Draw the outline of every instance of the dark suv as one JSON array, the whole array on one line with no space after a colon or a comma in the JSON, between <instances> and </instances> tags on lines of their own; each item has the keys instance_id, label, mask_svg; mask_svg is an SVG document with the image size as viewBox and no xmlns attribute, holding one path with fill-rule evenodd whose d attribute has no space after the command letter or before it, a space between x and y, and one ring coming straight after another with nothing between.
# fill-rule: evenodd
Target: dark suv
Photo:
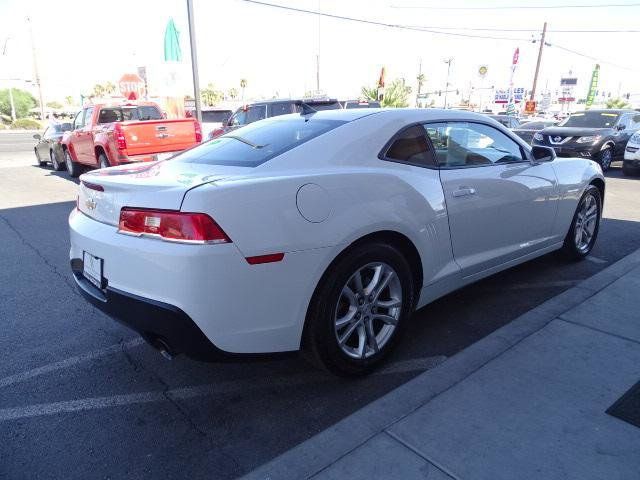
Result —
<instances>
[{"instance_id":1,"label":"dark suv","mask_svg":"<svg viewBox=\"0 0 640 480\"><path fill-rule=\"evenodd\" d=\"M551 146L559 157L575 157L592 159L601 165L603 171L608 170L612 161L619 159L623 156L626 143L634 132L640 129L640 112L632 110L591 110L574 113L558 126L546 128L534 135L532 145Z\"/></svg>"},{"instance_id":2,"label":"dark suv","mask_svg":"<svg viewBox=\"0 0 640 480\"><path fill-rule=\"evenodd\" d=\"M237 110L220 128L212 131L209 137L210 139L215 138L228 132L262 119L288 114L302 112L301 102L316 110L321 110L342 109L341 103L334 99L276 99L256 102L245 105Z\"/></svg>"}]
</instances>

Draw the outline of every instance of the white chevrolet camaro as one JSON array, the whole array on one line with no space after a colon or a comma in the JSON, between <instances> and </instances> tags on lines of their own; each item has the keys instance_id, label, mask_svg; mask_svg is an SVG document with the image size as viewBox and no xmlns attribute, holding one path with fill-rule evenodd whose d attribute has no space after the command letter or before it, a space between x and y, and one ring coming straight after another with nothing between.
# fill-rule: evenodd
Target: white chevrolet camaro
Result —
<instances>
[{"instance_id":1,"label":"white chevrolet camaro","mask_svg":"<svg viewBox=\"0 0 640 480\"><path fill-rule=\"evenodd\" d=\"M128 325L168 356L182 352L196 359L215 359L238 355L302 350L310 359L338 374L365 374L380 362L398 341L414 310L464 285L557 249L578 260L590 253L596 239L601 216L605 185L600 166L588 159L560 159L547 147L531 147L489 117L461 111L426 109L358 109L315 112L306 108L302 113L259 121L161 162L115 167L83 174L76 208L70 215L71 268L83 295L114 318Z\"/></svg>"}]
</instances>

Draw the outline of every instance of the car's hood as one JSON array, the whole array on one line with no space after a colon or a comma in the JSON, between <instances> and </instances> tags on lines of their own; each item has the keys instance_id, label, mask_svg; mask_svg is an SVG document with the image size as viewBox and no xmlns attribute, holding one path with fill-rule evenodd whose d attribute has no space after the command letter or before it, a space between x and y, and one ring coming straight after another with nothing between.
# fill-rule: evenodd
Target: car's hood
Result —
<instances>
[{"instance_id":1,"label":"car's hood","mask_svg":"<svg viewBox=\"0 0 640 480\"><path fill-rule=\"evenodd\" d=\"M96 170L82 175L78 199L78 207L81 212L99 221L114 225L118 223L120 210L123 206L173 210L179 210L185 194L188 190L203 184L217 181L237 175L243 175L250 169L246 167L211 165L166 160L166 161L128 165Z\"/></svg>"},{"instance_id":2,"label":"car's hood","mask_svg":"<svg viewBox=\"0 0 640 480\"><path fill-rule=\"evenodd\" d=\"M614 129L608 128L596 128L574 127L567 127L555 126L543 129L541 133L547 135L552 136L556 135L563 136L576 136L599 135L608 135L612 133Z\"/></svg>"}]
</instances>

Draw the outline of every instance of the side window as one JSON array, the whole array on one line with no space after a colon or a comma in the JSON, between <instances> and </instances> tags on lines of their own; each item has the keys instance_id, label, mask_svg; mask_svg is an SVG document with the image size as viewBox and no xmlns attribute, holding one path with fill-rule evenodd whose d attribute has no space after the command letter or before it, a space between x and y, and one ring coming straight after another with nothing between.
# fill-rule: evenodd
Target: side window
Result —
<instances>
[{"instance_id":1,"label":"side window","mask_svg":"<svg viewBox=\"0 0 640 480\"><path fill-rule=\"evenodd\" d=\"M229 124L233 126L239 126L246 125L247 123L246 116L247 118L247 112L243 109L236 111L232 117L231 118Z\"/></svg>"},{"instance_id":2,"label":"side window","mask_svg":"<svg viewBox=\"0 0 640 480\"><path fill-rule=\"evenodd\" d=\"M269 117L273 117L293 113L291 106L291 103L287 102L277 102L269 105Z\"/></svg>"},{"instance_id":3,"label":"side window","mask_svg":"<svg viewBox=\"0 0 640 480\"><path fill-rule=\"evenodd\" d=\"M420 125L414 125L402 131L392 142L386 151L384 156L388 159L420 166L433 166L434 164L431 148L425 134L425 129Z\"/></svg>"},{"instance_id":4,"label":"side window","mask_svg":"<svg viewBox=\"0 0 640 480\"><path fill-rule=\"evenodd\" d=\"M433 143L436 150L436 156L439 166L449 168L488 165L502 163L519 162L523 160L523 154L520 146L506 135L490 126L482 124L463 122L448 122L444 124L430 124L426 125L427 132Z\"/></svg>"},{"instance_id":5,"label":"side window","mask_svg":"<svg viewBox=\"0 0 640 480\"><path fill-rule=\"evenodd\" d=\"M83 127L84 123L84 116L85 110L80 110L77 114L74 120L73 125L73 129L76 130Z\"/></svg>"},{"instance_id":6,"label":"side window","mask_svg":"<svg viewBox=\"0 0 640 480\"><path fill-rule=\"evenodd\" d=\"M250 123L261 120L266 118L266 105L252 105L247 109L246 123Z\"/></svg>"},{"instance_id":7,"label":"side window","mask_svg":"<svg viewBox=\"0 0 640 480\"><path fill-rule=\"evenodd\" d=\"M90 108L86 109L84 120L84 124L83 125L85 126L91 121L94 109L94 107L88 107Z\"/></svg>"},{"instance_id":8,"label":"side window","mask_svg":"<svg viewBox=\"0 0 640 480\"><path fill-rule=\"evenodd\" d=\"M631 116L631 124L630 126L631 130L635 130L633 131L640 129L640 114L636 114Z\"/></svg>"}]
</instances>

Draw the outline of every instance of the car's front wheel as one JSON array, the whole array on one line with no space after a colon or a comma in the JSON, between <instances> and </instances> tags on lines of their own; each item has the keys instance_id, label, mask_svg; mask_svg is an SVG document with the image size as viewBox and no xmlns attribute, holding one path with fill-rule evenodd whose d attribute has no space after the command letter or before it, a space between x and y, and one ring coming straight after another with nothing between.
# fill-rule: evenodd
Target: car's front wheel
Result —
<instances>
[{"instance_id":1,"label":"car's front wheel","mask_svg":"<svg viewBox=\"0 0 640 480\"><path fill-rule=\"evenodd\" d=\"M586 190L581 198L573 218L570 229L565 238L563 250L570 258L579 260L587 256L593 248L598 234L602 210L602 199L600 191L597 187L590 185Z\"/></svg>"},{"instance_id":2,"label":"car's front wheel","mask_svg":"<svg viewBox=\"0 0 640 480\"><path fill-rule=\"evenodd\" d=\"M607 171L610 168L613 157L612 148L608 147L601 151L598 157L598 162L601 167L603 172Z\"/></svg>"},{"instance_id":3,"label":"car's front wheel","mask_svg":"<svg viewBox=\"0 0 640 480\"><path fill-rule=\"evenodd\" d=\"M410 267L401 252L392 246L384 243L371 243L357 246L344 254L332 265L319 284L311 302L303 337L303 350L314 363L338 375L364 375L376 367L393 348L400 336L402 330L414 308L414 280Z\"/></svg>"},{"instance_id":4,"label":"car's front wheel","mask_svg":"<svg viewBox=\"0 0 640 480\"><path fill-rule=\"evenodd\" d=\"M64 151L65 159L65 164L68 172L70 176L76 178L82 173L80 165L72 160L71 155L68 149Z\"/></svg>"},{"instance_id":5,"label":"car's front wheel","mask_svg":"<svg viewBox=\"0 0 640 480\"><path fill-rule=\"evenodd\" d=\"M41 167L46 165L46 161L43 161L40 155L40 153L38 149L36 147L34 150L38 165Z\"/></svg>"}]
</instances>

